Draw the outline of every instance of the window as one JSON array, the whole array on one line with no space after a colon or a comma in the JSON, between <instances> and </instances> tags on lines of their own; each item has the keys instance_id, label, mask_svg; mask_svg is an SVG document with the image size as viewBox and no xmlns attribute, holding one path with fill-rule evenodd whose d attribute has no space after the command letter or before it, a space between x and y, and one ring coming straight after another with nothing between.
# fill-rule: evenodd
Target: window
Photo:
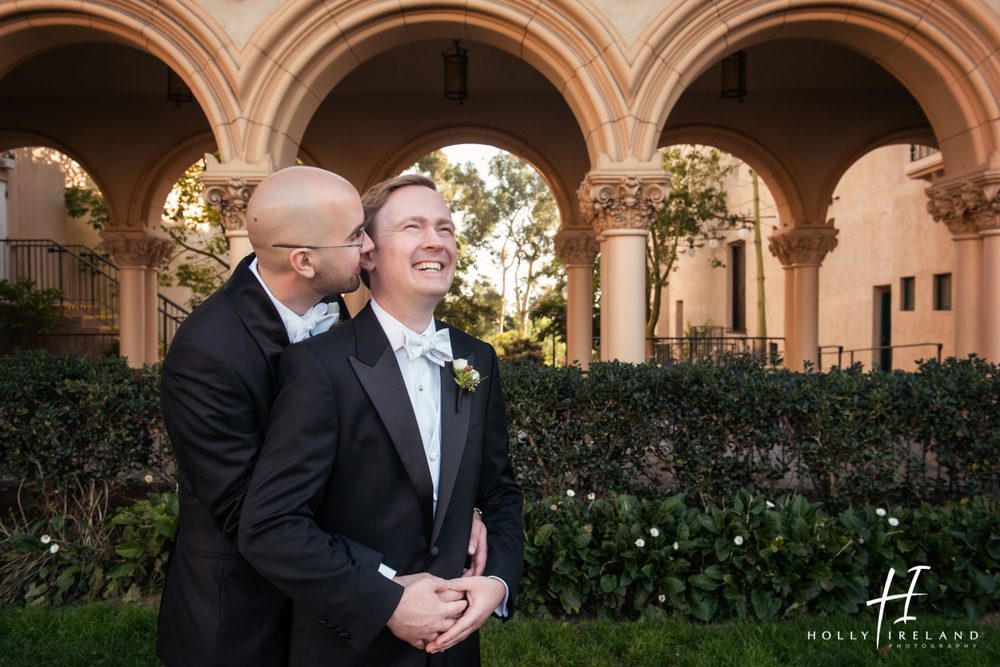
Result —
<instances>
[{"instance_id":1,"label":"window","mask_svg":"<svg viewBox=\"0 0 1000 667\"><path fill-rule=\"evenodd\" d=\"M902 277L900 287L900 309L903 311L915 311L915 277Z\"/></svg>"},{"instance_id":2,"label":"window","mask_svg":"<svg viewBox=\"0 0 1000 667\"><path fill-rule=\"evenodd\" d=\"M945 311L950 311L952 307L952 277L950 273L945 274L938 274L934 275L934 310Z\"/></svg>"},{"instance_id":3,"label":"window","mask_svg":"<svg viewBox=\"0 0 1000 667\"><path fill-rule=\"evenodd\" d=\"M735 332L746 332L746 315L745 246L743 242L730 244L730 260L729 265L730 271L731 307L730 317L731 321L731 329Z\"/></svg>"}]
</instances>

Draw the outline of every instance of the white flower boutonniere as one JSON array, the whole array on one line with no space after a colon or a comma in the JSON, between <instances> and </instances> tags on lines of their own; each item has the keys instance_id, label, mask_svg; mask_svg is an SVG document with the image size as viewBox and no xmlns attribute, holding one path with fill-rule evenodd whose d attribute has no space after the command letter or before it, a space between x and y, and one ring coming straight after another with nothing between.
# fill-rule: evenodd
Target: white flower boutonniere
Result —
<instances>
[{"instance_id":1,"label":"white flower boutonniere","mask_svg":"<svg viewBox=\"0 0 1000 667\"><path fill-rule=\"evenodd\" d=\"M452 361L453 378L459 389L456 399L456 412L459 410L461 398L464 392L474 392L479 384L483 379L478 371L474 367L470 365L466 359L457 358Z\"/></svg>"}]
</instances>

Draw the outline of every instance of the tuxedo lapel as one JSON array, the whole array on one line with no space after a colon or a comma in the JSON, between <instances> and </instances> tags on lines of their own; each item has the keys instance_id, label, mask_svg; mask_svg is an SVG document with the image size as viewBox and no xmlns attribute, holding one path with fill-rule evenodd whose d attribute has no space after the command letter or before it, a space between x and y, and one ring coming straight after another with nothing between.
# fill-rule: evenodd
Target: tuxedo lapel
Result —
<instances>
[{"instance_id":1,"label":"tuxedo lapel","mask_svg":"<svg viewBox=\"0 0 1000 667\"><path fill-rule=\"evenodd\" d=\"M255 256L251 254L241 261L224 287L224 293L242 322L248 334L255 342L266 359L269 367L272 384L276 382L276 370L278 358L289 343L287 332L279 314L258 280L248 268Z\"/></svg>"},{"instance_id":2,"label":"tuxedo lapel","mask_svg":"<svg viewBox=\"0 0 1000 667\"><path fill-rule=\"evenodd\" d=\"M353 320L356 329L358 356L348 359L364 390L374 405L379 416L388 433L405 469L415 488L427 528L432 525L433 501L433 486L418 426L395 355L369 304Z\"/></svg>"},{"instance_id":3,"label":"tuxedo lapel","mask_svg":"<svg viewBox=\"0 0 1000 667\"><path fill-rule=\"evenodd\" d=\"M440 369L441 391L441 449L442 453L439 483L438 505L435 515L431 539L431 544L435 543L440 532L451 499L464 450L469 428L472 400L472 394L468 392L461 392L454 379L452 365L448 363ZM452 337L453 358L466 358L470 366L474 366L474 355L462 346L463 341L458 337Z\"/></svg>"}]
</instances>

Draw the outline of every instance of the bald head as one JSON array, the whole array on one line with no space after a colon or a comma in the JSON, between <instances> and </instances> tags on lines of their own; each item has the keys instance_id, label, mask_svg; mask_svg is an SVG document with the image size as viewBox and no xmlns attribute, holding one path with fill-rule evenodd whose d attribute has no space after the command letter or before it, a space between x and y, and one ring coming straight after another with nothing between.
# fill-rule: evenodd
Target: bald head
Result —
<instances>
[{"instance_id":1,"label":"bald head","mask_svg":"<svg viewBox=\"0 0 1000 667\"><path fill-rule=\"evenodd\" d=\"M273 272L288 271L287 259L290 251L286 248L273 248L274 243L301 246L319 246L337 243L341 234L362 220L362 207L358 192L347 180L329 171L308 166L295 166L280 170L265 179L256 187L247 207L246 217L249 240L262 266Z\"/></svg>"}]
</instances>

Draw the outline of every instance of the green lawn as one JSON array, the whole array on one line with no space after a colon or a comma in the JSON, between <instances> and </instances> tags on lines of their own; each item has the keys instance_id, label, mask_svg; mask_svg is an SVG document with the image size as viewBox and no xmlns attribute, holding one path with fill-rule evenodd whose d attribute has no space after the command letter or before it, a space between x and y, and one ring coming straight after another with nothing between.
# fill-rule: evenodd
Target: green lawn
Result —
<instances>
[{"instance_id":1,"label":"green lawn","mask_svg":"<svg viewBox=\"0 0 1000 667\"><path fill-rule=\"evenodd\" d=\"M732 623L702 626L675 620L627 622L590 621L570 622L517 619L505 624L490 620L485 629L482 649L484 665L537 667L594 666L636 667L651 666L759 667L797 665L835 666L844 665L927 666L940 667L951 665L991 667L1000 664L1000 644L996 627L922 616L906 630L932 634L979 631L976 648L963 648L893 648L884 656L875 651L874 623L855 619L800 619L779 623ZM59 609L0 609L0 665L91 666L144 666L157 664L154 653L156 608L147 605L93 604ZM848 638L853 631L858 640L822 640L824 630ZM887 617L882 633L892 629L891 618ZM816 632L816 639L807 638L810 631ZM861 632L869 633L867 639L861 639Z\"/></svg>"}]
</instances>

